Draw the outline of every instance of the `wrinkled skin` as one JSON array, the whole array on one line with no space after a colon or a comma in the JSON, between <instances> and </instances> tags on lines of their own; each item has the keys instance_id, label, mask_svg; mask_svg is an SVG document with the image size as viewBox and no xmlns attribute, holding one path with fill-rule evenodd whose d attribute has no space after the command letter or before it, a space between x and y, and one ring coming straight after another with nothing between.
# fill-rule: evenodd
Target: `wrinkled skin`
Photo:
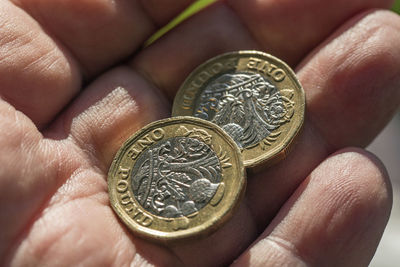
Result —
<instances>
[{"instance_id":1,"label":"wrinkled skin","mask_svg":"<svg viewBox=\"0 0 400 267\"><path fill-rule=\"evenodd\" d=\"M150 46L143 49L144 40L190 4L191 0L96 0L19 0L9 1L0 1L0 211L0 265L23 266L149 266L217 266L231 264L241 266L366 266L372 258L389 216L391 205L391 188L385 169L378 159L361 148L367 145L383 128L400 103L400 18L392 12L383 10L391 6L391 1L383 0L281 0L235 0L219 1L188 20ZM179 86L193 69L207 59L221 53L241 49L256 49L268 52L284 60L294 68L306 92L307 100L306 122L302 133L288 158L275 166L249 175L246 195L234 217L222 228L209 237L167 247L139 239L130 233L110 208L107 191L107 171L113 157L124 140L147 123L170 115L171 101Z\"/></svg>"}]
</instances>

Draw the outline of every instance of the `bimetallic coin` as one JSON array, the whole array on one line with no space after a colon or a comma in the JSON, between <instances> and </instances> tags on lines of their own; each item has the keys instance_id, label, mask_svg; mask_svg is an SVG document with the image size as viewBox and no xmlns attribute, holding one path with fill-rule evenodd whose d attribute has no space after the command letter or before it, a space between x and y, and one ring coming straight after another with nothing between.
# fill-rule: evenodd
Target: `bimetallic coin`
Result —
<instances>
[{"instance_id":1,"label":"bimetallic coin","mask_svg":"<svg viewBox=\"0 0 400 267\"><path fill-rule=\"evenodd\" d=\"M221 55L210 60L198 67L185 81L175 97L172 114L174 116L192 116L200 118L216 123L230 135L241 149L245 167L253 167L263 164L272 164L284 158L288 152L290 147L303 125L305 109L305 94L293 71L284 62L266 53L255 51L240 51Z\"/></svg>"},{"instance_id":2,"label":"bimetallic coin","mask_svg":"<svg viewBox=\"0 0 400 267\"><path fill-rule=\"evenodd\" d=\"M239 148L235 143L224 131L214 124L203 120L191 117L178 117L163 120L150 124L139 131L125 142L115 157L109 171L108 178L109 195L112 207L126 225L134 232L140 236L160 241L169 241L199 236L208 234L215 230L230 218L243 194L246 182L244 168Z\"/></svg>"}]
</instances>

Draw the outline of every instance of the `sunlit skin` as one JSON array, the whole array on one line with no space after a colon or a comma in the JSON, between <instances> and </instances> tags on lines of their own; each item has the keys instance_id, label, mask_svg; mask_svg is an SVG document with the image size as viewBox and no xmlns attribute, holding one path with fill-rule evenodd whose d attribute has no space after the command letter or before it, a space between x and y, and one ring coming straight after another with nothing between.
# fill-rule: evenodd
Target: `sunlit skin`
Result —
<instances>
[{"instance_id":1,"label":"sunlit skin","mask_svg":"<svg viewBox=\"0 0 400 267\"><path fill-rule=\"evenodd\" d=\"M389 216L391 205L391 188L385 169L378 159L361 148L348 148L366 146L384 127L400 104L400 17L383 9L391 7L391 1L383 0L303 0L233 0L219 1L188 20L148 47L141 46L151 35L190 4L191 0L96 0L20 0L0 1L0 230L0 265L23 266L149 266L219 266L233 263L240 266L366 266L372 258ZM285 61L295 69L307 96L306 120L302 134L286 160L268 169L249 174L246 195L234 217L224 226L209 237L167 247L143 240L131 234L110 208L107 190L107 171L114 155L125 139L149 122L169 116L173 97L183 80L194 68L208 59L221 53L241 49L256 49L270 53Z\"/></svg>"}]
</instances>

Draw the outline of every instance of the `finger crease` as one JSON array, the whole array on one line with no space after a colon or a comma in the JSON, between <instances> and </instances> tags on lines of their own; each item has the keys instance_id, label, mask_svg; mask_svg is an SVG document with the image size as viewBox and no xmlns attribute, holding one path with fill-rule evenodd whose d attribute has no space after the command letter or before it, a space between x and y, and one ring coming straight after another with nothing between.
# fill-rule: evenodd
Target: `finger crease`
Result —
<instances>
[{"instance_id":1,"label":"finger crease","mask_svg":"<svg viewBox=\"0 0 400 267\"><path fill-rule=\"evenodd\" d=\"M307 262L293 243L285 239L281 238L277 236L269 235L260 242L266 242L270 246L271 246L279 251L283 252L285 254L289 253L288 254L292 257L296 259L301 266L313 266Z\"/></svg>"}]
</instances>

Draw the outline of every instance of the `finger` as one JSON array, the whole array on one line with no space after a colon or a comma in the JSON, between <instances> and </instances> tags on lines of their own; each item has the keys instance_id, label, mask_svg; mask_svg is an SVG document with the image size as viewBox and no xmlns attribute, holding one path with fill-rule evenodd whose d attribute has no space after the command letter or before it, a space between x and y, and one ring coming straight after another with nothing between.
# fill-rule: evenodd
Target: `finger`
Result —
<instances>
[{"instance_id":1,"label":"finger","mask_svg":"<svg viewBox=\"0 0 400 267\"><path fill-rule=\"evenodd\" d=\"M19 0L13 0L16 4L25 10L35 19L53 36L67 47L80 63L86 74L90 76L101 71L131 54L141 46L146 39L162 25L175 16L194 0L188 0L170 1L166 0L156 1L132 0L105 0L95 1L87 0L83 1L65 0L61 1L43 0L39 1Z\"/></svg>"},{"instance_id":2,"label":"finger","mask_svg":"<svg viewBox=\"0 0 400 267\"><path fill-rule=\"evenodd\" d=\"M365 146L370 143L373 139L389 121L400 103L400 91L398 87L400 80L398 72L400 65L400 52L397 48L400 43L400 17L396 14L389 11L369 11L355 17L342 27L303 62L299 68L298 75L307 91L308 103L308 110L315 125L329 143L337 147L342 147L350 145Z\"/></svg>"},{"instance_id":3,"label":"finger","mask_svg":"<svg viewBox=\"0 0 400 267\"><path fill-rule=\"evenodd\" d=\"M114 155L121 145L128 137L148 123L152 121L169 116L170 105L160 93L154 87L141 77L130 69L126 67L120 67L110 71L103 75L97 80L89 86L62 116L58 119L54 125L45 132L46 136L53 139L59 139L69 136L78 147L85 151L88 151L95 165L101 169L106 173Z\"/></svg>"},{"instance_id":4,"label":"finger","mask_svg":"<svg viewBox=\"0 0 400 267\"><path fill-rule=\"evenodd\" d=\"M166 248L131 237L129 233L121 227L107 201L92 196L90 197L82 197L67 201L54 201L36 220L5 266L123 266L181 266L178 259L172 255ZM95 172L80 177L81 182L90 176L96 176ZM60 197L60 189L53 198ZM102 194L107 195L103 190Z\"/></svg>"},{"instance_id":5,"label":"finger","mask_svg":"<svg viewBox=\"0 0 400 267\"><path fill-rule=\"evenodd\" d=\"M0 144L1 148L0 159L0 208L1 212L0 221L0 227L2 230L0 237L0 266L4 263L6 253L16 244L18 238L41 207L51 194L57 188L59 181L64 178L65 173L58 168L58 164L62 157L63 150L52 143L43 139L33 123L24 115L2 100L0 100Z\"/></svg>"},{"instance_id":6,"label":"finger","mask_svg":"<svg viewBox=\"0 0 400 267\"><path fill-rule=\"evenodd\" d=\"M400 65L400 54L397 48L400 44L400 35L397 29L400 24L400 17L388 11L370 11L351 20L341 28L305 62L298 73L299 78L305 88L307 99L307 117L304 129L291 153L284 161L264 172L259 173L249 180L247 189L249 202L260 228L264 227L279 209L281 205L302 180L327 156L334 151L347 146L364 146L382 129L400 102L400 94L398 88L400 78L397 73ZM268 194L264 193L268 188Z\"/></svg>"},{"instance_id":7,"label":"finger","mask_svg":"<svg viewBox=\"0 0 400 267\"><path fill-rule=\"evenodd\" d=\"M82 71L86 76L86 80L95 73L101 71L135 51L152 32L165 20L173 16L188 4L189 0L174 1L174 4L168 5L166 0L157 2L164 3L165 8L150 15L145 15L144 9L153 10L155 3L145 1L145 8L137 1L112 0L90 1L74 1L70 0L60 1L16 1L17 7L8 1L1 1L0 6L0 66L0 96L19 110L26 114L39 128L44 128L70 101L81 88Z\"/></svg>"},{"instance_id":8,"label":"finger","mask_svg":"<svg viewBox=\"0 0 400 267\"><path fill-rule=\"evenodd\" d=\"M258 42L262 45L262 49L278 57L286 60L290 65L294 65L300 61L304 55L311 50L335 30L338 25L362 10L373 8L390 8L393 1L389 0L357 1L332 1L310 0L306 2L295 1L295 0L276 1L262 0L264 1L252 0L248 1L234 0L227 0L230 5Z\"/></svg>"},{"instance_id":9,"label":"finger","mask_svg":"<svg viewBox=\"0 0 400 267\"><path fill-rule=\"evenodd\" d=\"M141 0L141 3L146 11L157 25L161 26L167 23L175 16L184 9L183 8L194 2L194 0L173 0L175 1L167 0Z\"/></svg>"},{"instance_id":10,"label":"finger","mask_svg":"<svg viewBox=\"0 0 400 267\"><path fill-rule=\"evenodd\" d=\"M156 84L159 88L163 89L170 98L174 96L184 78L186 77L193 68L210 57L231 50L240 50L248 48L253 48L257 50L258 46L252 38L245 27L240 23L234 13L223 4L218 2L197 15L191 18L166 35L139 54L132 62L134 68Z\"/></svg>"},{"instance_id":11,"label":"finger","mask_svg":"<svg viewBox=\"0 0 400 267\"><path fill-rule=\"evenodd\" d=\"M172 98L183 81L192 70L207 59L224 52L243 49L253 49L264 50L275 55L288 62L293 66L315 46L353 14L370 7L387 7L389 1L370 0L366 1L353 1L349 3L343 0L337 1L308 1L307 6L302 2L291 0L277 2L271 1L255 1L219 1L188 20L179 26L139 54L132 62L133 67L145 75Z\"/></svg>"},{"instance_id":12,"label":"finger","mask_svg":"<svg viewBox=\"0 0 400 267\"><path fill-rule=\"evenodd\" d=\"M236 266L345 266L367 266L374 254L390 214L391 204L391 187L385 168L374 156L360 149L348 149L338 153L326 160L312 172L285 204L272 223L252 246L235 262Z\"/></svg>"},{"instance_id":13,"label":"finger","mask_svg":"<svg viewBox=\"0 0 400 267\"><path fill-rule=\"evenodd\" d=\"M77 64L67 50L47 36L39 25L24 12L7 1L0 1L0 96L5 100L11 104L18 110L23 112L37 125L41 127L51 120L55 114L59 112L62 107L68 103L75 93L79 90L81 79Z\"/></svg>"}]
</instances>

